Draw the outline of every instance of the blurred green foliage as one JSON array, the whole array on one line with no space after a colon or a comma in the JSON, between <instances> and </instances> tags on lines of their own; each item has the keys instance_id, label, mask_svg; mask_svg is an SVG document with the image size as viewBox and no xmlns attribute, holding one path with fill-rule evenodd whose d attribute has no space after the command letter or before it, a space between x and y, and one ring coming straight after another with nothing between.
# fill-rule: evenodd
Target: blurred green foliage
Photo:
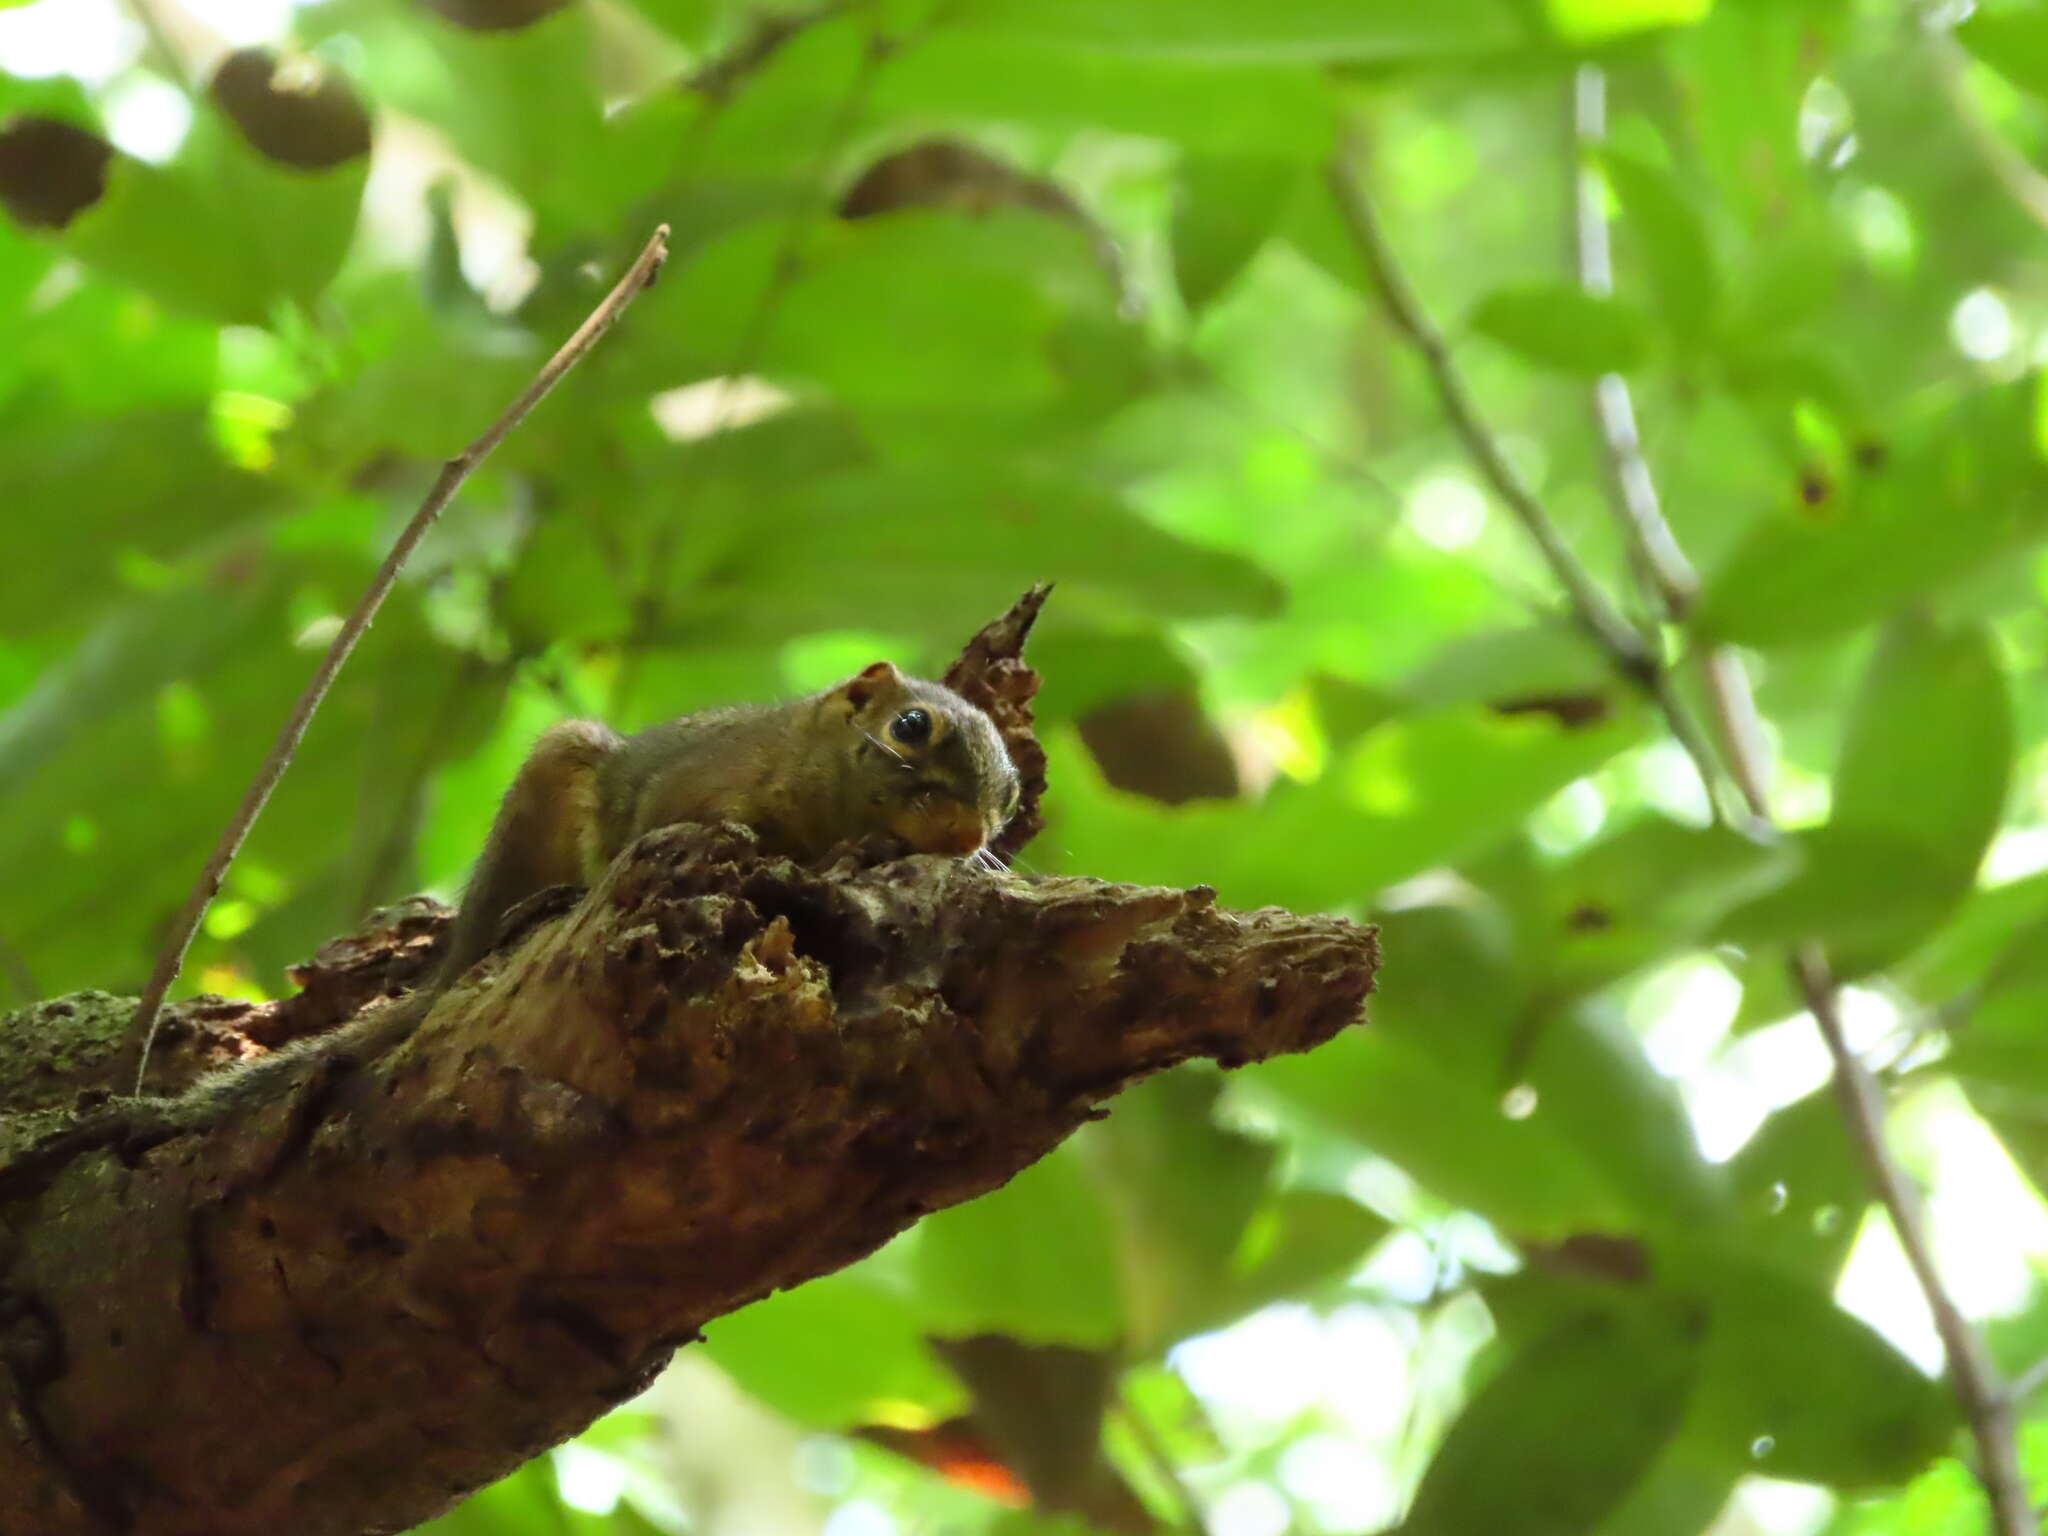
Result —
<instances>
[{"instance_id":1,"label":"blurred green foliage","mask_svg":"<svg viewBox=\"0 0 2048 1536\"><path fill-rule=\"evenodd\" d=\"M1060 583L1034 644L1054 790L1026 869L1217 887L1223 900L1376 916L1389 958L1370 1025L1303 1059L1155 1080L1006 1189L928 1220L875 1258L715 1325L699 1350L759 1405L762 1428L671 1404L611 1420L435 1525L452 1534L745 1530L711 1471L676 1471L663 1446L707 1441L733 1477L788 1481L810 1527L1007 1532L1212 1528L1222 1536L1357 1530L1678 1536L1710 1529L1751 1474L1822 1486L1835 1500L1719 1528L1915 1534L1982 1529L1952 1398L1833 1296L1870 1203L1827 1095L1751 1081L1740 1135L1711 1118L1713 1072L1786 1033L1788 946L1817 938L1890 1023L1873 1056L1903 1100L1995 1137L2036 1189L2048 1187L2048 882L2043 865L2048 402L2043 399L2048 13L2032 1L1899 8L1865 0L948 0L573 0L505 31L456 26L491 5L327 0L295 9L270 137L190 87L191 129L161 160L0 161L0 793L0 972L21 989L137 988L159 934L316 657L436 469L506 403L660 221L675 231L663 280L475 479L418 556L316 722L193 954L187 985L253 993L380 900L458 885L516 761L550 719L596 711L627 727L715 703L821 686L881 654L929 670L1033 580ZM1609 509L1590 380L1626 375L1670 522L1703 579L1690 619L1657 635L1693 709L1700 652L1733 644L1757 680L1788 835L1762 845L1718 824L1660 721L1587 644L1370 295L1323 172L1347 124L1394 241L1513 461L1579 556L1631 614L1650 612ZM0 145L33 121L118 131L125 91L177 75L154 51L104 79L0 77ZM1301 1325L1351 1363L1398 1339L1398 1370L1287 1396L1285 1351L1238 1369L1239 1403L1202 1360ZM1581 171L1614 229L1615 294L1583 292L1567 250ZM2048 1351L2048 1301L2036 1286L2003 1305L1992 1348L2015 1371ZM1586 65L1606 73L1611 130L1575 143L1569 92Z\"/></svg>"}]
</instances>

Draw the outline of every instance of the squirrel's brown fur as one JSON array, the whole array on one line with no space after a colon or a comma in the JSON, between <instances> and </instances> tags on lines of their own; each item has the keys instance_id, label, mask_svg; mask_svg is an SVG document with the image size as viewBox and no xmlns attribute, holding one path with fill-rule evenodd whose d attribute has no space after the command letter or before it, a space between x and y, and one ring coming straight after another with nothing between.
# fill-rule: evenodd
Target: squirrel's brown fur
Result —
<instances>
[{"instance_id":1,"label":"squirrel's brown fur","mask_svg":"<svg viewBox=\"0 0 2048 1536\"><path fill-rule=\"evenodd\" d=\"M987 714L939 684L906 676L882 661L820 694L779 704L722 708L680 718L625 738L597 721L565 721L544 732L507 792L472 877L434 986L443 987L489 950L504 916L524 898L552 885L592 885L620 850L652 828L683 822L735 821L753 828L767 850L808 861L847 841L893 835L920 852L965 856L981 850L1017 809L1018 776Z\"/></svg>"}]
</instances>

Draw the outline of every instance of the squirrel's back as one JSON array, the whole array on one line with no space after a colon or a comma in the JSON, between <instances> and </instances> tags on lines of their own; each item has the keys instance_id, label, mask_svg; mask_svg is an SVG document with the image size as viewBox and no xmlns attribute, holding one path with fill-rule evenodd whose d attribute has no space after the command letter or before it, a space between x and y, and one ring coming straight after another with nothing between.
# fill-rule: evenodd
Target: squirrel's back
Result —
<instances>
[{"instance_id":1,"label":"squirrel's back","mask_svg":"<svg viewBox=\"0 0 2048 1536\"><path fill-rule=\"evenodd\" d=\"M966 856L983 849L1015 812L1020 784L999 734L985 713L940 684L908 677L884 661L818 695L779 704L725 707L683 717L624 738L596 721L565 721L545 731L509 788L466 893L436 985L444 985L489 950L505 914L522 899L554 884L592 884L625 846L653 828L681 822L735 821L756 830L765 849L801 859L815 859L840 843L893 835L920 852Z\"/></svg>"}]
</instances>

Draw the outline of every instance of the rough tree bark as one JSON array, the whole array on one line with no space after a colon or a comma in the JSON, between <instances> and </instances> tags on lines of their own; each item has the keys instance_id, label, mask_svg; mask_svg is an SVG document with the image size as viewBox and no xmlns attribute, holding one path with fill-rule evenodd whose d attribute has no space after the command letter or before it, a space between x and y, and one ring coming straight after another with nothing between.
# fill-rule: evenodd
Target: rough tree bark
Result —
<instances>
[{"instance_id":1,"label":"rough tree bark","mask_svg":"<svg viewBox=\"0 0 2048 1536\"><path fill-rule=\"evenodd\" d=\"M168 1022L167 1084L209 1058L255 1059L169 1103L109 1099L95 1083L127 1018L120 1001L89 993L18 1013L0 1035L0 1534L169 1536L286 1530L306 1536L398 1531L427 1519L634 1394L710 1319L865 1254L924 1214L994 1187L1049 1150L1130 1081L1200 1054L1231 1065L1317 1044L1358 1018L1378 961L1373 931L1335 919L1219 910L1210 893L985 874L952 861L853 850L823 869L760 856L742 828L676 827L643 838L580 903L562 894L527 911L525 932L415 1021L400 993L428 964L443 912L417 904L322 952L294 998L262 1006L197 1001ZM1036 679L1015 658L1030 616L962 657L1022 751Z\"/></svg>"}]
</instances>

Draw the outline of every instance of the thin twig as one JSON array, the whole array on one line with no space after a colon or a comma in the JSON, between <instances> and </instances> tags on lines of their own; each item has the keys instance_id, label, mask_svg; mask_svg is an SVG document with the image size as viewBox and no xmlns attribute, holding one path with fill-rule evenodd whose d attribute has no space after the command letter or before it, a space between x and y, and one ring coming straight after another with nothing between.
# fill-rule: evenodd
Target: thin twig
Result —
<instances>
[{"instance_id":1,"label":"thin twig","mask_svg":"<svg viewBox=\"0 0 2048 1536\"><path fill-rule=\"evenodd\" d=\"M282 775L336 674L378 611L408 557L470 474L527 416L564 375L582 359L638 295L654 281L667 254L668 225L660 226L618 283L519 396L474 442L443 466L427 496L399 536L325 654L223 832L164 945L137 1010L124 1051L133 1057L135 1092L139 1093L162 1007L195 934L250 829Z\"/></svg>"},{"instance_id":2,"label":"thin twig","mask_svg":"<svg viewBox=\"0 0 2048 1536\"><path fill-rule=\"evenodd\" d=\"M1682 624L1698 594L1699 578L1670 527L1643 451L1631 390L1623 376L1609 373L1595 380L1592 409L1602 445L1607 496L1640 580L1669 622ZM1606 134L1606 78L1600 66L1587 64L1575 71L1568 106L1571 149L1569 171L1574 264L1581 288L1604 297L1614 292L1610 236L1601 185L1587 162ZM1713 646L1701 658L1701 679L1723 744L1723 758L1753 822L1746 830L1760 836L1768 827L1769 752L1745 671L1735 653Z\"/></svg>"},{"instance_id":3,"label":"thin twig","mask_svg":"<svg viewBox=\"0 0 2048 1536\"><path fill-rule=\"evenodd\" d=\"M1749 675L1738 653L1727 645L1708 647L1701 659L1701 675L1730 775L1755 821L1767 829L1774 823L1770 807L1771 755Z\"/></svg>"},{"instance_id":4,"label":"thin twig","mask_svg":"<svg viewBox=\"0 0 2048 1536\"><path fill-rule=\"evenodd\" d=\"M1576 619L1613 661L1637 682L1644 682L1657 665L1641 635L1623 618L1567 544L1547 512L1506 457L1490 427L1483 420L1439 330L1422 309L1397 262L1347 152L1330 165L1329 179L1338 207L1386 312L1426 364L1449 422L1496 495L1527 532L1568 597Z\"/></svg>"},{"instance_id":5,"label":"thin twig","mask_svg":"<svg viewBox=\"0 0 2048 1536\"><path fill-rule=\"evenodd\" d=\"M1894 1161L1884 1139L1885 1104L1877 1083L1847 1042L1839 1012L1836 982L1817 944L1799 945L1792 958L1792 970L1833 1059L1835 1093L1866 1174L1888 1214L1929 1308L1947 1357L1952 1388L1966 1416L1980 1456L1979 1476L1989 1498L1998 1536L2039 1536L2040 1528L2031 1509L2017 1451L2012 1394L2001 1383L1981 1343L1946 1288L1936 1265L1920 1192Z\"/></svg>"},{"instance_id":6,"label":"thin twig","mask_svg":"<svg viewBox=\"0 0 2048 1536\"><path fill-rule=\"evenodd\" d=\"M1629 388L1622 375L1609 373L1596 380L1593 397L1595 419L1605 443L1609 491L1637 567L1672 619L1682 619L1698 593L1698 576L1670 530L1644 457ZM1605 138L1605 76L1600 66L1587 64L1576 70L1573 86L1573 233L1579 284L1585 292L1605 298L1614 292L1609 230L1598 179L1586 161L1585 150Z\"/></svg>"},{"instance_id":7,"label":"thin twig","mask_svg":"<svg viewBox=\"0 0 2048 1536\"><path fill-rule=\"evenodd\" d=\"M1347 147L1328 166L1328 178L1336 203L1385 311L1426 363L1446 418L1487 483L1526 531L1565 593L1573 617L1621 676L1651 698L1700 778L1711 813L1720 817L1713 753L1676 693L1668 673L1647 639L1624 618L1570 548L1545 507L1514 468L1481 415L1440 331L1422 308L1399 265L1357 174L1354 151Z\"/></svg>"},{"instance_id":8,"label":"thin twig","mask_svg":"<svg viewBox=\"0 0 2048 1536\"><path fill-rule=\"evenodd\" d=\"M2002 1387L1983 1347L1946 1288L1936 1265L1920 1192L1890 1155L1886 1141L1883 1091L1848 1042L1839 1014L1839 986L1819 944L1797 945L1790 958L1791 971L1829 1051L1840 1111L1872 1187L1885 1208L1932 1314L1949 1363L1952 1386L1977 1444L1982 1480L2001 1536L2039 1536L2016 1453L2014 1405L2022 1393ZM1643 539L1639 567L1672 621L1683 620L1697 583L1666 522L1636 435L1634 411L1624 379L1603 377L1596 407L1619 519ZM1769 754L1747 670L1735 649L1714 645L1702 657L1702 676L1730 776L1760 827L1772 830ZM1606 221L1585 168L1586 153L1605 133L1605 78L1597 66L1585 65L1576 73L1572 105L1576 248L1580 282L1590 291L1611 292Z\"/></svg>"}]
</instances>

